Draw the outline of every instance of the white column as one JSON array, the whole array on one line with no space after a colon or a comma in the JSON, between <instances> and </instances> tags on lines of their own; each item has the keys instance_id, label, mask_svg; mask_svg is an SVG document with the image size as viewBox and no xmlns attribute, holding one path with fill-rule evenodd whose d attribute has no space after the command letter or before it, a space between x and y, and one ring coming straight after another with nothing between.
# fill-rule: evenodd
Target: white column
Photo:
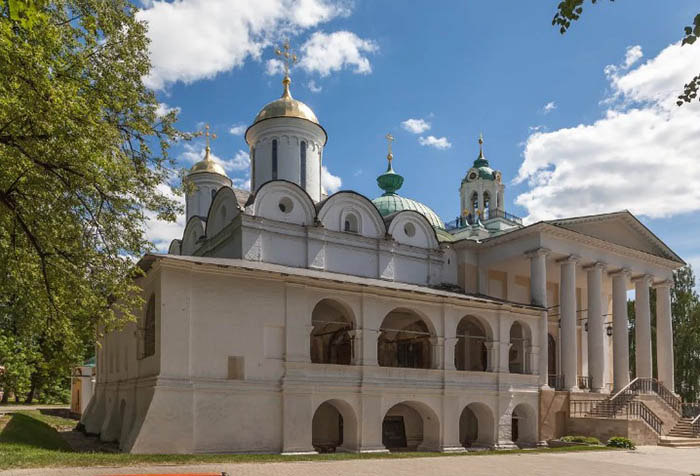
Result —
<instances>
[{"instance_id":1,"label":"white column","mask_svg":"<svg viewBox=\"0 0 700 476\"><path fill-rule=\"evenodd\" d=\"M610 274L614 280L612 285L613 289L613 392L617 392L626 386L630 382L629 371L629 352L628 329L627 296L627 287L630 273L626 268Z\"/></svg>"},{"instance_id":2,"label":"white column","mask_svg":"<svg viewBox=\"0 0 700 476\"><path fill-rule=\"evenodd\" d=\"M539 376L539 383L542 388L548 388L548 314L546 310L547 306L547 285L546 258L550 250L543 248L539 248L526 254L530 261L530 285L531 303L545 308L538 330L539 352L538 364Z\"/></svg>"},{"instance_id":3,"label":"white column","mask_svg":"<svg viewBox=\"0 0 700 476\"><path fill-rule=\"evenodd\" d=\"M658 380L662 382L670 391L675 392L674 383L674 364L673 341L672 319L671 304L671 284L668 280L655 285L656 293L656 320L657 342L657 358Z\"/></svg>"},{"instance_id":4,"label":"white column","mask_svg":"<svg viewBox=\"0 0 700 476\"><path fill-rule=\"evenodd\" d=\"M603 300L602 291L602 274L605 268L605 264L598 262L587 267L587 284L588 310L587 314L588 318L588 363L591 391L599 393L603 391L604 385L604 355L605 351L604 336Z\"/></svg>"},{"instance_id":5,"label":"white column","mask_svg":"<svg viewBox=\"0 0 700 476\"><path fill-rule=\"evenodd\" d=\"M570 391L577 391L577 362L578 354L576 292L576 266L578 258L572 255L559 261L561 274L560 285L560 313L562 373L564 377L564 389Z\"/></svg>"},{"instance_id":6,"label":"white column","mask_svg":"<svg viewBox=\"0 0 700 476\"><path fill-rule=\"evenodd\" d=\"M652 373L651 331L651 323L649 295L649 289L651 282L651 278L648 274L634 279L635 285L635 346L636 378L652 378Z\"/></svg>"}]
</instances>

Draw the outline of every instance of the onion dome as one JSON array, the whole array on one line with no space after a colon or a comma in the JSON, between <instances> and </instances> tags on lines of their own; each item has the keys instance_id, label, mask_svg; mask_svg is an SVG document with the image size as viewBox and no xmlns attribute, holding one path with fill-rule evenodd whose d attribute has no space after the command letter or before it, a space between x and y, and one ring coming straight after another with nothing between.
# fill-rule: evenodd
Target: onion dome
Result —
<instances>
[{"instance_id":1,"label":"onion dome","mask_svg":"<svg viewBox=\"0 0 700 476\"><path fill-rule=\"evenodd\" d=\"M209 142L210 138L216 138L216 135L209 132L209 125L205 125L206 131L204 134L206 138L205 156L204 159L194 164L191 169L187 172L187 176L199 173L209 173L218 174L227 177L227 175L222 167L211 159L211 150Z\"/></svg>"},{"instance_id":2,"label":"onion dome","mask_svg":"<svg viewBox=\"0 0 700 476\"><path fill-rule=\"evenodd\" d=\"M302 102L293 98L291 95L289 86L291 82L290 76L285 76L283 80L284 89L282 96L278 99L271 102L264 106L254 119L253 124L255 124L266 119L284 117L293 117L307 120L320 126L319 122L315 114L309 106Z\"/></svg>"},{"instance_id":3,"label":"onion dome","mask_svg":"<svg viewBox=\"0 0 700 476\"><path fill-rule=\"evenodd\" d=\"M434 211L424 204L414 200L399 195L395 192L402 187L404 178L393 170L392 163L393 157L390 144L388 158L388 167L386 172L377 177L378 186L385 191L383 195L372 200L382 216L387 216L397 212L408 210L412 210L417 212L424 216L433 227L437 228L444 229L445 225L441 219ZM390 142L394 139L390 136L386 135Z\"/></svg>"},{"instance_id":4,"label":"onion dome","mask_svg":"<svg viewBox=\"0 0 700 476\"><path fill-rule=\"evenodd\" d=\"M497 175L495 170L491 169L488 161L483 154L483 137L481 134L478 141L479 143L479 155L473 164L473 166L464 181L477 179L476 174L480 179L490 180L496 180Z\"/></svg>"}]
</instances>

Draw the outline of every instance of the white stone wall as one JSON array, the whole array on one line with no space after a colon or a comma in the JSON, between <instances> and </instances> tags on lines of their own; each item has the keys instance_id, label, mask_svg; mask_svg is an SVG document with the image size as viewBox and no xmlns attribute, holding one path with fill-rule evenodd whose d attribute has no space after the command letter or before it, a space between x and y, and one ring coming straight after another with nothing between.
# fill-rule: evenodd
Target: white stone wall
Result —
<instances>
[{"instance_id":1,"label":"white stone wall","mask_svg":"<svg viewBox=\"0 0 700 476\"><path fill-rule=\"evenodd\" d=\"M507 309L496 303L461 301L446 302L441 297L422 297L375 289L369 295L366 288L329 283L305 282L209 266L169 264L151 269L146 293L157 288L157 346L158 376L152 376L144 369L147 359L137 360L137 341L132 327L106 335L98 365L99 385L84 422L90 431L100 432L104 439L119 440L123 449L135 452L311 451L311 424L316 407L328 399L345 412L348 431L355 431L355 436L346 435L346 448L353 451L381 449L381 426L384 415L396 404L406 403L423 417L423 449L438 450L458 446L458 426L451 422L458 419L463 407L478 400L492 408L494 425L509 408L498 400L506 387L511 398L524 401L537 412L538 375L518 375L501 372L463 372L442 369L442 362L451 362L455 346L453 336L462 315L479 315L501 340L515 318L534 328L541 317L538 311ZM377 332L385 315L397 307L419 313L435 334L435 369L413 369L377 367ZM355 365L347 366L309 363L311 314L318 301L331 298L350 311L357 333ZM243 372L230 379L230 358L243 357ZM110 371L108 362L118 353L130 368ZM495 351L493 359L507 358L506 344ZM492 427L492 435L506 430Z\"/></svg>"}]
</instances>

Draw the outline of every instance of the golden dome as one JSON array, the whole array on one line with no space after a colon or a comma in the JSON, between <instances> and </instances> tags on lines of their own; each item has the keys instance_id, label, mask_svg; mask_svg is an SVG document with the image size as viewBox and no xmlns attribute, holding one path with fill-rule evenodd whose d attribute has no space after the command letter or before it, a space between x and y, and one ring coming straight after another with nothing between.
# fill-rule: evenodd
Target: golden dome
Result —
<instances>
[{"instance_id":1,"label":"golden dome","mask_svg":"<svg viewBox=\"0 0 700 476\"><path fill-rule=\"evenodd\" d=\"M289 89L289 85L291 81L287 75L283 80L284 88L283 95L278 99L269 103L258 113L253 122L255 124L263 120L271 118L288 117L292 117L304 119L314 123L320 126L319 122L316 116L309 106L300 101L294 99L291 95Z\"/></svg>"},{"instance_id":2,"label":"golden dome","mask_svg":"<svg viewBox=\"0 0 700 476\"><path fill-rule=\"evenodd\" d=\"M208 145L205 150L205 155L204 159L194 164L190 170L188 171L187 175L191 175L197 173L213 173L225 176L227 177L227 175L222 167L218 164L211 160L210 153L210 149Z\"/></svg>"}]
</instances>

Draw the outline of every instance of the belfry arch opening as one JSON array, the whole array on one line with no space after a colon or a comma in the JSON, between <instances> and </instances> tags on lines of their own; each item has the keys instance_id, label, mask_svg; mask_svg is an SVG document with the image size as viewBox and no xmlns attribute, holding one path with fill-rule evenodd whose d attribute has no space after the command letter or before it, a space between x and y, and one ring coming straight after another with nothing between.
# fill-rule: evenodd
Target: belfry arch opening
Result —
<instances>
[{"instance_id":1,"label":"belfry arch opening","mask_svg":"<svg viewBox=\"0 0 700 476\"><path fill-rule=\"evenodd\" d=\"M387 314L380 327L380 334L378 340L378 362L380 366L387 367L419 368L428 369L432 367L432 353L431 340L432 334L426 322L414 311L397 309Z\"/></svg>"},{"instance_id":2,"label":"belfry arch opening","mask_svg":"<svg viewBox=\"0 0 700 476\"><path fill-rule=\"evenodd\" d=\"M390 451L434 451L439 450L439 423L437 415L428 405L418 402L402 402L391 407L385 415L382 426L382 444Z\"/></svg>"},{"instance_id":3,"label":"belfry arch opening","mask_svg":"<svg viewBox=\"0 0 700 476\"><path fill-rule=\"evenodd\" d=\"M461 319L457 327L457 341L455 345L455 366L457 370L478 371L485 371L489 368L487 347L486 344L488 340L487 333L485 327L479 320L472 316L467 316Z\"/></svg>"},{"instance_id":4,"label":"belfry arch opening","mask_svg":"<svg viewBox=\"0 0 700 476\"><path fill-rule=\"evenodd\" d=\"M489 448L494 446L495 439L494 436L494 418L491 409L485 404L479 402L470 404L464 408L460 416L459 425L459 442L466 448Z\"/></svg>"},{"instance_id":5,"label":"belfry arch opening","mask_svg":"<svg viewBox=\"0 0 700 476\"><path fill-rule=\"evenodd\" d=\"M314 414L312 422L312 444L315 450L321 453L330 453L340 451L357 451L358 441L357 421L355 413L350 404L341 400L332 399L324 402L317 408Z\"/></svg>"},{"instance_id":6,"label":"belfry arch opening","mask_svg":"<svg viewBox=\"0 0 700 476\"><path fill-rule=\"evenodd\" d=\"M349 310L343 305L336 301L329 299L324 299L315 306L312 315L312 328L310 342L310 354L312 363L326 364L349 365L353 364L353 340L351 332L354 328L354 320Z\"/></svg>"}]
</instances>

